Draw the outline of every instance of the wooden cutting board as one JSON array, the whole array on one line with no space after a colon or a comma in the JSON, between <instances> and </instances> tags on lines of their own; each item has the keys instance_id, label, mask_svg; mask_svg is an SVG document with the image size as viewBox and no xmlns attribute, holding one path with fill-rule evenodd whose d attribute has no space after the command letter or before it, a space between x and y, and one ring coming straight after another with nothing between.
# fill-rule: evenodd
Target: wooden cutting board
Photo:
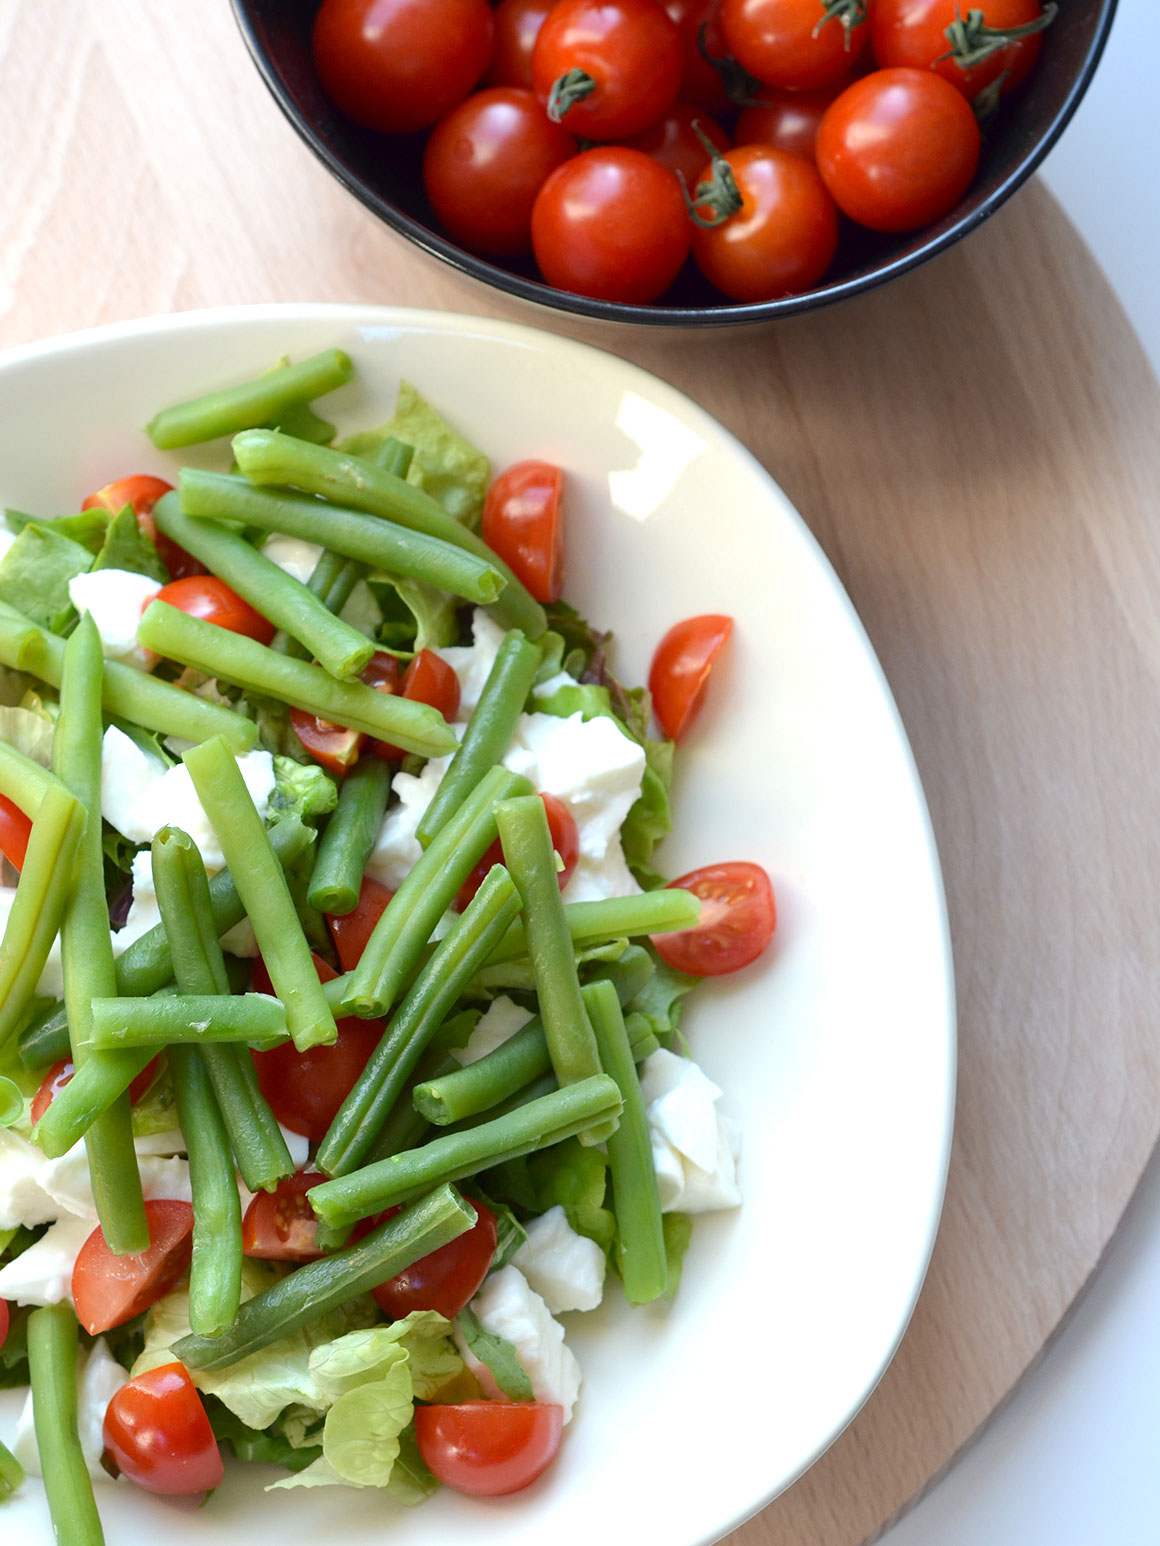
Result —
<instances>
[{"instance_id":1,"label":"wooden cutting board","mask_svg":"<svg viewBox=\"0 0 1160 1546\"><path fill-rule=\"evenodd\" d=\"M859 300L758 333L672 340L648 331L604 331L516 309L401 245L337 187L302 147L261 87L221 0L179 6L124 0L32 6L0 0L0 346L148 313L253 301L369 301L503 314L572 332L648 366L702 402L755 451L806 517L851 593L895 690L928 794L946 877L958 975L961 1039L958 1125L945 1216L928 1282L901 1351L861 1416L801 1481L731 1539L740 1546L858 1546L938 1474L1034 1359L1098 1261L1158 1136L1160 1083L1153 962L1160 933L1160 828L1152 809L1160 746L1160 445L1160 392L1100 273L1046 193L1034 186L957 250L916 274Z\"/></svg>"}]
</instances>

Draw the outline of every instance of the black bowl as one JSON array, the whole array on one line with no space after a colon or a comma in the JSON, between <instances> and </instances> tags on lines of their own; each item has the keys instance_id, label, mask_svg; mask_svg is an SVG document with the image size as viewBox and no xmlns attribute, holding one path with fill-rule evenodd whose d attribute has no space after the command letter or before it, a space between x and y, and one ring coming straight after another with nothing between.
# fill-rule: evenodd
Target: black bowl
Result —
<instances>
[{"instance_id":1,"label":"black bowl","mask_svg":"<svg viewBox=\"0 0 1160 1546\"><path fill-rule=\"evenodd\" d=\"M943 219L917 232L891 236L870 232L845 221L830 280L810 291L778 300L745 304L729 302L708 286L690 262L667 293L655 305L629 305L568 294L542 283L530 258L504 267L469 252L442 235L424 190L420 166L425 135L387 136L363 129L341 114L322 89L311 60L310 33L320 0L232 0L238 23L259 71L290 123L336 178L382 220L427 252L480 281L539 305L603 320L674 326L751 324L806 311L874 287L909 270L951 246L982 223L1034 172L1073 114L1092 78L1111 26L1117 0L1064 0L1055 22L1047 29L1037 67L1011 102L1005 103L987 138L978 173L966 195Z\"/></svg>"}]
</instances>

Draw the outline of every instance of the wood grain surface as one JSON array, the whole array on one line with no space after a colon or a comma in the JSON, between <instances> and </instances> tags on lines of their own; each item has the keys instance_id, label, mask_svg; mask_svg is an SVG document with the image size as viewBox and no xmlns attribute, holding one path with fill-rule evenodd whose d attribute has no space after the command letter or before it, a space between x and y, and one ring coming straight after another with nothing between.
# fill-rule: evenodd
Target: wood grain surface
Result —
<instances>
[{"instance_id":1,"label":"wood grain surface","mask_svg":"<svg viewBox=\"0 0 1160 1546\"><path fill-rule=\"evenodd\" d=\"M1160 1081L1154 962L1160 930L1160 828L1151 809L1160 749L1157 680L1160 669L1160 392L1103 279L1046 193L1033 186L954 253L884 290L763 332L672 341L649 331L602 330L509 305L402 245L338 188L292 134L252 70L223 0L172 5L136 0L0 0L0 345L11 345L118 319L187 308L259 301L372 301L509 315L584 337L653 369L705 405L755 451L801 510L847 585L891 680L925 781L945 871L957 966L961 1043L958 1125L944 1221L927 1285L900 1353L862 1414L805 1478L731 1538L736 1546L856 1546L925 1486L1012 1388L1093 1270L1158 1136Z\"/></svg>"}]
</instances>

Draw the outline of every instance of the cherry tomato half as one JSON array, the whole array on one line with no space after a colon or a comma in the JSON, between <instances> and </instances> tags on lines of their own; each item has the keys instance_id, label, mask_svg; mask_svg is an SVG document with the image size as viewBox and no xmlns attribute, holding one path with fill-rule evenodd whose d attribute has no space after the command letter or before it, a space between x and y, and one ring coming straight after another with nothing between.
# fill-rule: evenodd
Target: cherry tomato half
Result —
<instances>
[{"instance_id":1,"label":"cherry tomato half","mask_svg":"<svg viewBox=\"0 0 1160 1546\"><path fill-rule=\"evenodd\" d=\"M536 38L547 15L553 8L556 0L501 0L493 12L494 40L491 61L484 79L489 85L518 87L533 90L532 55Z\"/></svg>"},{"instance_id":2,"label":"cherry tomato half","mask_svg":"<svg viewBox=\"0 0 1160 1546\"><path fill-rule=\"evenodd\" d=\"M579 836L576 822L568 808L556 797L547 793L541 793L540 797L545 807L553 847L561 860L562 866L557 875L559 887L563 891L574 872L579 858ZM455 909L460 912L465 910L493 866L503 862L502 846L497 838L468 876L456 898Z\"/></svg>"},{"instance_id":3,"label":"cherry tomato half","mask_svg":"<svg viewBox=\"0 0 1160 1546\"><path fill-rule=\"evenodd\" d=\"M22 870L25 862L28 843L31 833L31 820L17 805L5 796L0 795L0 850L16 870Z\"/></svg>"},{"instance_id":4,"label":"cherry tomato half","mask_svg":"<svg viewBox=\"0 0 1160 1546\"><path fill-rule=\"evenodd\" d=\"M75 1069L71 1059L62 1059L53 1065L45 1075L33 1099L30 1110L30 1117L34 1126L41 1118L61 1089L72 1079ZM151 1087L158 1074L158 1059L153 1059L132 1082L129 1087L131 1105L139 1102Z\"/></svg>"},{"instance_id":5,"label":"cherry tomato half","mask_svg":"<svg viewBox=\"0 0 1160 1546\"><path fill-rule=\"evenodd\" d=\"M145 1490L166 1495L182 1495L206 1492L219 1486L224 1475L221 1455L203 1404L184 1365L176 1361L145 1372L131 1379L115 1393L107 1408L104 1424L104 1445L120 1472Z\"/></svg>"},{"instance_id":6,"label":"cherry tomato half","mask_svg":"<svg viewBox=\"0 0 1160 1546\"><path fill-rule=\"evenodd\" d=\"M721 28L731 55L756 79L768 85L792 90L811 90L831 84L850 72L868 40L865 0L722 0Z\"/></svg>"},{"instance_id":7,"label":"cherry tomato half","mask_svg":"<svg viewBox=\"0 0 1160 1546\"><path fill-rule=\"evenodd\" d=\"M851 84L826 111L819 129L816 149L818 169L835 202L848 216L870 229L887 232L911 231L935 221L953 207L974 178L981 149L981 132L970 106L962 94L936 73L895 67L877 71Z\"/></svg>"},{"instance_id":8,"label":"cherry tomato half","mask_svg":"<svg viewBox=\"0 0 1160 1546\"><path fill-rule=\"evenodd\" d=\"M370 875L363 875L359 896L353 911L344 915L327 914L328 926L343 972L352 971L361 958L367 943L383 912L393 896L393 892L382 883Z\"/></svg>"},{"instance_id":9,"label":"cherry tomato half","mask_svg":"<svg viewBox=\"0 0 1160 1546\"><path fill-rule=\"evenodd\" d=\"M206 574L174 581L163 587L155 599L169 604L194 617L268 645L276 632L273 625L216 576Z\"/></svg>"},{"instance_id":10,"label":"cherry tomato half","mask_svg":"<svg viewBox=\"0 0 1160 1546\"><path fill-rule=\"evenodd\" d=\"M403 1272L372 1289L372 1295L381 1309L393 1319L402 1319L412 1311L434 1310L451 1320L474 1296L490 1269L497 1243L497 1226L494 1214L481 1202L465 1194L465 1199L477 1212L476 1222L468 1231L407 1267Z\"/></svg>"},{"instance_id":11,"label":"cherry tomato half","mask_svg":"<svg viewBox=\"0 0 1160 1546\"><path fill-rule=\"evenodd\" d=\"M956 0L877 0L871 15L871 45L880 67L908 67L935 71L971 100L1002 76L999 93L1003 97L1023 83L1039 56L1043 29L1052 19L1039 0L983 0L966 8L956 4ZM969 63L962 63L962 43Z\"/></svg>"},{"instance_id":12,"label":"cherry tomato half","mask_svg":"<svg viewBox=\"0 0 1160 1546\"><path fill-rule=\"evenodd\" d=\"M651 942L662 960L676 970L694 976L722 975L739 970L760 956L770 943L776 927L776 906L770 879L762 867L744 860L702 867L671 882L671 887L693 891L702 901L701 918L695 928L651 937Z\"/></svg>"},{"instance_id":13,"label":"cherry tomato half","mask_svg":"<svg viewBox=\"0 0 1160 1546\"><path fill-rule=\"evenodd\" d=\"M486 0L324 0L316 15L312 36L313 60L324 88L345 114L369 128L391 133L408 133L432 125L468 94L488 65L492 43L492 12Z\"/></svg>"},{"instance_id":14,"label":"cherry tomato half","mask_svg":"<svg viewBox=\"0 0 1160 1546\"><path fill-rule=\"evenodd\" d=\"M481 530L485 542L503 559L536 599L544 604L559 600L563 583L563 521L562 512L563 472L558 466L530 459L507 468L490 487L485 500Z\"/></svg>"},{"instance_id":15,"label":"cherry tomato half","mask_svg":"<svg viewBox=\"0 0 1160 1546\"><path fill-rule=\"evenodd\" d=\"M8 1334L10 1322L10 1309L7 1301L0 1299L0 1349L2 1349Z\"/></svg>"},{"instance_id":16,"label":"cherry tomato half","mask_svg":"<svg viewBox=\"0 0 1160 1546\"><path fill-rule=\"evenodd\" d=\"M705 167L706 149L697 131L698 127L719 153L728 150L731 144L729 136L718 122L701 109L687 102L677 100L660 120L625 143L642 151L684 178L686 187L692 192Z\"/></svg>"},{"instance_id":17,"label":"cherry tomato half","mask_svg":"<svg viewBox=\"0 0 1160 1546\"><path fill-rule=\"evenodd\" d=\"M475 1401L454 1405L417 1406L415 1414L415 1433L422 1458L438 1479L454 1490L478 1496L495 1496L515 1492L529 1485L549 1466L559 1447L563 1424L563 1407L544 1403L508 1403Z\"/></svg>"},{"instance_id":18,"label":"cherry tomato half","mask_svg":"<svg viewBox=\"0 0 1160 1546\"><path fill-rule=\"evenodd\" d=\"M192 1246L193 1210L187 1202L176 1200L147 1200L144 1205L150 1240L149 1248L138 1254L116 1255L110 1250L99 1227L92 1232L77 1255L72 1277L72 1295L78 1319L87 1332L94 1335L132 1319L165 1295L188 1269Z\"/></svg>"},{"instance_id":19,"label":"cherry tomato half","mask_svg":"<svg viewBox=\"0 0 1160 1546\"><path fill-rule=\"evenodd\" d=\"M152 515L153 508L162 495L172 491L172 485L162 479L147 475L133 475L114 481L87 497L82 504L82 509L103 508L116 515L127 504L133 509L142 532L154 547L173 580L204 574L208 572L201 563L158 529Z\"/></svg>"},{"instance_id":20,"label":"cherry tomato half","mask_svg":"<svg viewBox=\"0 0 1160 1546\"><path fill-rule=\"evenodd\" d=\"M679 32L656 0L559 0L543 23L534 45L532 61L535 93L553 118L578 136L598 140L614 140L640 132L667 110L679 90L683 65Z\"/></svg>"},{"instance_id":21,"label":"cherry tomato half","mask_svg":"<svg viewBox=\"0 0 1160 1546\"><path fill-rule=\"evenodd\" d=\"M424 703L436 708L449 721L454 719L458 711L461 693L459 680L453 668L433 651L424 648L414 656L404 672L400 686L400 695L412 701ZM372 754L389 761L401 760L405 754L401 748L383 742L373 741L370 746Z\"/></svg>"},{"instance_id":22,"label":"cherry tomato half","mask_svg":"<svg viewBox=\"0 0 1160 1546\"><path fill-rule=\"evenodd\" d=\"M720 25L721 0L663 0L665 10L677 27L681 45L683 65L680 93L681 97L713 114L726 114L735 106L720 73L710 60L723 58L728 52ZM702 28L704 49L702 53Z\"/></svg>"},{"instance_id":23,"label":"cherry tomato half","mask_svg":"<svg viewBox=\"0 0 1160 1546\"><path fill-rule=\"evenodd\" d=\"M298 741L325 770L340 780L357 761L365 739L364 733L337 725L297 708L291 708L289 715L290 725Z\"/></svg>"},{"instance_id":24,"label":"cherry tomato half","mask_svg":"<svg viewBox=\"0 0 1160 1546\"><path fill-rule=\"evenodd\" d=\"M690 727L701 706L711 668L718 654L731 634L733 622L728 616L709 614L686 619L672 626L659 643L650 668L649 686L654 712L665 736L678 742Z\"/></svg>"},{"instance_id":25,"label":"cherry tomato half","mask_svg":"<svg viewBox=\"0 0 1160 1546\"><path fill-rule=\"evenodd\" d=\"M320 1259L325 1253L317 1246L317 1218L307 1198L307 1192L327 1179L323 1174L304 1171L282 1178L272 1192L259 1191L251 1200L242 1223L243 1254L258 1259L302 1262Z\"/></svg>"},{"instance_id":26,"label":"cherry tomato half","mask_svg":"<svg viewBox=\"0 0 1160 1546\"><path fill-rule=\"evenodd\" d=\"M533 254L547 283L561 290L617 302L643 304L656 300L675 279L688 253L690 236L683 196L676 176L640 150L616 146L600 146L580 153L553 172L540 191L532 215Z\"/></svg>"}]
</instances>

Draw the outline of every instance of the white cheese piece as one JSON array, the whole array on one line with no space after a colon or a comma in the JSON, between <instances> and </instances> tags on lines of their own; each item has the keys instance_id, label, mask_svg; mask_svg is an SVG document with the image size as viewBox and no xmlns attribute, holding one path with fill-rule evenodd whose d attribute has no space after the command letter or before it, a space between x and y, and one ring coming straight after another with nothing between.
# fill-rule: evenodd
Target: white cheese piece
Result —
<instances>
[{"instance_id":1,"label":"white cheese piece","mask_svg":"<svg viewBox=\"0 0 1160 1546\"><path fill-rule=\"evenodd\" d=\"M568 672L561 670L544 681L533 686L532 692L533 698L546 698L551 696L557 691L565 687L573 687L578 685L576 679Z\"/></svg>"},{"instance_id":2,"label":"white cheese piece","mask_svg":"<svg viewBox=\"0 0 1160 1546\"><path fill-rule=\"evenodd\" d=\"M387 812L366 868L368 873L392 890L396 890L423 852L415 834L450 762L450 756L429 760L417 776L400 771L392 778L392 788L398 799Z\"/></svg>"},{"instance_id":3,"label":"white cheese piece","mask_svg":"<svg viewBox=\"0 0 1160 1546\"><path fill-rule=\"evenodd\" d=\"M18 1304L41 1305L57 1303L70 1298L72 1272L77 1255L95 1226L90 1218L65 1217L52 1224L36 1242L0 1270L0 1297Z\"/></svg>"},{"instance_id":4,"label":"white cheese piece","mask_svg":"<svg viewBox=\"0 0 1160 1546\"><path fill-rule=\"evenodd\" d=\"M553 1314L576 1310L586 1311L596 1308L602 1299L606 1268L606 1255L595 1242L572 1229L562 1205L557 1205L527 1224L527 1238L513 1256L512 1262L525 1276L529 1285L544 1301Z\"/></svg>"},{"instance_id":5,"label":"white cheese piece","mask_svg":"<svg viewBox=\"0 0 1160 1546\"><path fill-rule=\"evenodd\" d=\"M649 1133L653 1164L656 1175L659 1201L662 1213L676 1211L685 1187L685 1169L680 1154L654 1129L650 1128Z\"/></svg>"},{"instance_id":6,"label":"white cheese piece","mask_svg":"<svg viewBox=\"0 0 1160 1546\"><path fill-rule=\"evenodd\" d=\"M465 1066L479 1060L511 1037L533 1018L533 1014L502 993L493 1001L477 1023L467 1043L461 1048L452 1048L452 1054L460 1064Z\"/></svg>"},{"instance_id":7,"label":"white cheese piece","mask_svg":"<svg viewBox=\"0 0 1160 1546\"><path fill-rule=\"evenodd\" d=\"M518 1268L510 1264L489 1276L470 1306L483 1328L513 1344L520 1364L530 1379L536 1400L563 1406L565 1423L569 1422L580 1388L581 1372L574 1356L565 1343L563 1327L553 1318L541 1296L534 1292ZM455 1341L464 1360L491 1396L498 1394L488 1368L472 1356L457 1329Z\"/></svg>"},{"instance_id":8,"label":"white cheese piece","mask_svg":"<svg viewBox=\"0 0 1160 1546\"><path fill-rule=\"evenodd\" d=\"M166 772L164 765L115 726L110 726L105 733L102 744L102 817L133 843L150 842L155 830L150 821L150 808L154 789Z\"/></svg>"},{"instance_id":9,"label":"white cheese piece","mask_svg":"<svg viewBox=\"0 0 1160 1546\"><path fill-rule=\"evenodd\" d=\"M551 793L566 806L578 825L581 855L598 860L602 858L640 792L645 765L644 749L624 735L607 715L585 720L579 712L566 718L538 713L520 715L511 744L503 759L505 766L527 777L538 791Z\"/></svg>"},{"instance_id":10,"label":"white cheese piece","mask_svg":"<svg viewBox=\"0 0 1160 1546\"><path fill-rule=\"evenodd\" d=\"M63 992L63 973L59 934L51 947L42 973L37 986L38 994L50 998L60 998ZM0 939L6 930L12 906L16 896L16 888L0 887Z\"/></svg>"},{"instance_id":11,"label":"white cheese piece","mask_svg":"<svg viewBox=\"0 0 1160 1546\"><path fill-rule=\"evenodd\" d=\"M738 1136L736 1126L715 1109L722 1092L693 1061L661 1049L653 1053L641 1066L641 1082L663 1211L704 1212L737 1206L741 1201L736 1175Z\"/></svg>"},{"instance_id":12,"label":"white cheese piece","mask_svg":"<svg viewBox=\"0 0 1160 1546\"><path fill-rule=\"evenodd\" d=\"M320 545L284 534L274 534L267 538L260 549L263 555L285 572L304 584L308 582L323 551Z\"/></svg>"},{"instance_id":13,"label":"white cheese piece","mask_svg":"<svg viewBox=\"0 0 1160 1546\"><path fill-rule=\"evenodd\" d=\"M148 672L160 657L137 644L137 627L144 609L163 588L156 580L138 573L110 568L75 576L68 584L70 600L79 613L91 615L102 641L102 651L105 657Z\"/></svg>"},{"instance_id":14,"label":"white cheese piece","mask_svg":"<svg viewBox=\"0 0 1160 1546\"><path fill-rule=\"evenodd\" d=\"M78 1389L78 1432L82 1453L91 1478L95 1481L111 1482L115 1479L100 1465L104 1447L104 1420L111 1399L128 1380L128 1373L110 1354L103 1338L98 1338L87 1356L79 1366ZM12 1450L28 1475L39 1477L42 1473L33 1420L32 1395L29 1391L19 1417Z\"/></svg>"},{"instance_id":15,"label":"white cheese piece","mask_svg":"<svg viewBox=\"0 0 1160 1546\"><path fill-rule=\"evenodd\" d=\"M563 891L565 902L580 902L640 894L642 890L628 866L618 835L610 840L602 857L595 859L582 852L572 875Z\"/></svg>"},{"instance_id":16,"label":"white cheese piece","mask_svg":"<svg viewBox=\"0 0 1160 1546\"><path fill-rule=\"evenodd\" d=\"M38 1147L10 1129L0 1128L0 1230L9 1230L21 1226L32 1228L52 1221L57 1215L57 1205L40 1184L39 1173L44 1163L44 1155Z\"/></svg>"},{"instance_id":17,"label":"white cheese piece","mask_svg":"<svg viewBox=\"0 0 1160 1546\"><path fill-rule=\"evenodd\" d=\"M310 1145L310 1140L279 1123L280 1128L292 1161L296 1170L304 1169L309 1159Z\"/></svg>"},{"instance_id":18,"label":"white cheese piece","mask_svg":"<svg viewBox=\"0 0 1160 1546\"><path fill-rule=\"evenodd\" d=\"M132 902L123 927L113 935L114 954L119 955L145 933L161 921L152 872L152 857L150 849L142 849L134 858L132 866ZM254 957L258 954L257 943L248 919L244 918L220 938L224 950L238 957ZM208 866L208 874L217 873L217 866Z\"/></svg>"},{"instance_id":19,"label":"white cheese piece","mask_svg":"<svg viewBox=\"0 0 1160 1546\"><path fill-rule=\"evenodd\" d=\"M139 1158L147 1156L167 1156L180 1155L186 1153L186 1144L184 1136L179 1129L174 1128L163 1132L134 1137L134 1149Z\"/></svg>"},{"instance_id":20,"label":"white cheese piece","mask_svg":"<svg viewBox=\"0 0 1160 1546\"><path fill-rule=\"evenodd\" d=\"M472 625L473 644L469 646L453 646L434 650L436 654L452 667L460 683L460 702L457 716L458 722L466 722L476 706L505 635L505 630L493 621L487 612L481 608L476 608L473 614Z\"/></svg>"},{"instance_id":21,"label":"white cheese piece","mask_svg":"<svg viewBox=\"0 0 1160 1546\"><path fill-rule=\"evenodd\" d=\"M82 1139L60 1158L42 1161L38 1184L55 1205L57 1218L68 1215L90 1221L90 1230L97 1220L97 1211L92 1192L87 1153ZM143 1154L139 1152L138 1164L144 1198L192 1201L188 1161L182 1158Z\"/></svg>"}]
</instances>

